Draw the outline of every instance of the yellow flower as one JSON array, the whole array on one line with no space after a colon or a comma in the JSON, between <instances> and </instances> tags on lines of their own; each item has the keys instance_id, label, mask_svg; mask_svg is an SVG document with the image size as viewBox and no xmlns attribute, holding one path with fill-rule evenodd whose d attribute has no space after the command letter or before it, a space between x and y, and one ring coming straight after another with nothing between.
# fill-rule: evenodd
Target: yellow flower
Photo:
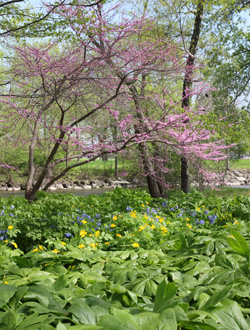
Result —
<instances>
[{"instance_id":1,"label":"yellow flower","mask_svg":"<svg viewBox=\"0 0 250 330\"><path fill-rule=\"evenodd\" d=\"M6 240L3 241L7 244L8 242L7 238Z\"/></svg>"},{"instance_id":2,"label":"yellow flower","mask_svg":"<svg viewBox=\"0 0 250 330\"><path fill-rule=\"evenodd\" d=\"M79 248L83 248L84 246L84 244L82 244L78 245Z\"/></svg>"},{"instance_id":3,"label":"yellow flower","mask_svg":"<svg viewBox=\"0 0 250 330\"><path fill-rule=\"evenodd\" d=\"M96 245L98 245L98 243L90 243L90 246L95 249L96 249Z\"/></svg>"},{"instance_id":4,"label":"yellow flower","mask_svg":"<svg viewBox=\"0 0 250 330\"><path fill-rule=\"evenodd\" d=\"M18 247L16 243L14 242L10 242L10 244L12 244L16 249Z\"/></svg>"},{"instance_id":5,"label":"yellow flower","mask_svg":"<svg viewBox=\"0 0 250 330\"><path fill-rule=\"evenodd\" d=\"M228 227L228 225L225 225L225 227Z\"/></svg>"},{"instance_id":6,"label":"yellow flower","mask_svg":"<svg viewBox=\"0 0 250 330\"><path fill-rule=\"evenodd\" d=\"M59 250L55 249L51 251L54 253L56 253L56 254L60 252Z\"/></svg>"},{"instance_id":7,"label":"yellow flower","mask_svg":"<svg viewBox=\"0 0 250 330\"><path fill-rule=\"evenodd\" d=\"M122 217L124 216L119 214L119 215L117 216Z\"/></svg>"},{"instance_id":8,"label":"yellow flower","mask_svg":"<svg viewBox=\"0 0 250 330\"><path fill-rule=\"evenodd\" d=\"M117 220L117 216L115 214L113 217L113 220Z\"/></svg>"},{"instance_id":9,"label":"yellow flower","mask_svg":"<svg viewBox=\"0 0 250 330\"><path fill-rule=\"evenodd\" d=\"M240 224L239 223L237 219L234 223L234 225Z\"/></svg>"},{"instance_id":10,"label":"yellow flower","mask_svg":"<svg viewBox=\"0 0 250 330\"><path fill-rule=\"evenodd\" d=\"M121 239L122 235L120 234L116 234L116 237L120 237Z\"/></svg>"},{"instance_id":11,"label":"yellow flower","mask_svg":"<svg viewBox=\"0 0 250 330\"><path fill-rule=\"evenodd\" d=\"M66 243L62 241L61 243L64 247L66 244Z\"/></svg>"},{"instance_id":12,"label":"yellow flower","mask_svg":"<svg viewBox=\"0 0 250 330\"><path fill-rule=\"evenodd\" d=\"M115 224L111 224L110 228L111 227L113 228L117 226Z\"/></svg>"},{"instance_id":13,"label":"yellow flower","mask_svg":"<svg viewBox=\"0 0 250 330\"><path fill-rule=\"evenodd\" d=\"M149 204L147 201L146 204Z\"/></svg>"},{"instance_id":14,"label":"yellow flower","mask_svg":"<svg viewBox=\"0 0 250 330\"><path fill-rule=\"evenodd\" d=\"M85 220L80 221L84 224L86 224L88 222Z\"/></svg>"},{"instance_id":15,"label":"yellow flower","mask_svg":"<svg viewBox=\"0 0 250 330\"><path fill-rule=\"evenodd\" d=\"M135 247L140 247L138 243L133 243L132 246Z\"/></svg>"},{"instance_id":16,"label":"yellow flower","mask_svg":"<svg viewBox=\"0 0 250 330\"><path fill-rule=\"evenodd\" d=\"M167 220L167 224L170 224L169 220L168 222Z\"/></svg>"},{"instance_id":17,"label":"yellow flower","mask_svg":"<svg viewBox=\"0 0 250 330\"><path fill-rule=\"evenodd\" d=\"M80 232L80 236L83 237L84 237L88 234L87 233L85 230L81 230Z\"/></svg>"},{"instance_id":18,"label":"yellow flower","mask_svg":"<svg viewBox=\"0 0 250 330\"><path fill-rule=\"evenodd\" d=\"M161 224L163 222L164 218L160 218L159 221Z\"/></svg>"},{"instance_id":19,"label":"yellow flower","mask_svg":"<svg viewBox=\"0 0 250 330\"><path fill-rule=\"evenodd\" d=\"M166 228L162 226L160 227L162 231L162 233L167 233L168 232L167 229L168 228Z\"/></svg>"},{"instance_id":20,"label":"yellow flower","mask_svg":"<svg viewBox=\"0 0 250 330\"><path fill-rule=\"evenodd\" d=\"M14 228L13 227L15 226L12 225L8 226L9 231L10 230Z\"/></svg>"},{"instance_id":21,"label":"yellow flower","mask_svg":"<svg viewBox=\"0 0 250 330\"><path fill-rule=\"evenodd\" d=\"M108 243L110 242L105 242L106 245L110 244Z\"/></svg>"},{"instance_id":22,"label":"yellow flower","mask_svg":"<svg viewBox=\"0 0 250 330\"><path fill-rule=\"evenodd\" d=\"M145 229L145 226L140 226L139 232L140 231Z\"/></svg>"},{"instance_id":23,"label":"yellow flower","mask_svg":"<svg viewBox=\"0 0 250 330\"><path fill-rule=\"evenodd\" d=\"M92 234L89 234L89 237L92 237Z\"/></svg>"},{"instance_id":24,"label":"yellow flower","mask_svg":"<svg viewBox=\"0 0 250 330\"><path fill-rule=\"evenodd\" d=\"M151 225L151 228L153 229L157 228L153 225Z\"/></svg>"},{"instance_id":25,"label":"yellow flower","mask_svg":"<svg viewBox=\"0 0 250 330\"><path fill-rule=\"evenodd\" d=\"M185 219L188 221L191 219L187 218Z\"/></svg>"},{"instance_id":26,"label":"yellow flower","mask_svg":"<svg viewBox=\"0 0 250 330\"><path fill-rule=\"evenodd\" d=\"M148 217L145 213L143 217L145 218L143 219L148 219Z\"/></svg>"},{"instance_id":27,"label":"yellow flower","mask_svg":"<svg viewBox=\"0 0 250 330\"><path fill-rule=\"evenodd\" d=\"M41 246L43 245L39 245L39 249L42 250L43 250L45 249Z\"/></svg>"},{"instance_id":28,"label":"yellow flower","mask_svg":"<svg viewBox=\"0 0 250 330\"><path fill-rule=\"evenodd\" d=\"M142 203L142 207L145 207L144 203L143 205Z\"/></svg>"},{"instance_id":29,"label":"yellow flower","mask_svg":"<svg viewBox=\"0 0 250 330\"><path fill-rule=\"evenodd\" d=\"M134 218L135 216L136 218L136 212L135 211L131 211L130 214L130 216Z\"/></svg>"},{"instance_id":30,"label":"yellow flower","mask_svg":"<svg viewBox=\"0 0 250 330\"><path fill-rule=\"evenodd\" d=\"M199 211L201 209L198 207L196 207L196 210Z\"/></svg>"},{"instance_id":31,"label":"yellow flower","mask_svg":"<svg viewBox=\"0 0 250 330\"><path fill-rule=\"evenodd\" d=\"M236 238L232 235L229 236L232 237L234 239Z\"/></svg>"},{"instance_id":32,"label":"yellow flower","mask_svg":"<svg viewBox=\"0 0 250 330\"><path fill-rule=\"evenodd\" d=\"M4 281L4 284L8 285L8 282L6 281Z\"/></svg>"},{"instance_id":33,"label":"yellow flower","mask_svg":"<svg viewBox=\"0 0 250 330\"><path fill-rule=\"evenodd\" d=\"M189 224L186 224L189 229L191 229L193 227Z\"/></svg>"},{"instance_id":34,"label":"yellow flower","mask_svg":"<svg viewBox=\"0 0 250 330\"><path fill-rule=\"evenodd\" d=\"M36 248L31 252L35 252L40 251L38 250L40 249Z\"/></svg>"}]
</instances>

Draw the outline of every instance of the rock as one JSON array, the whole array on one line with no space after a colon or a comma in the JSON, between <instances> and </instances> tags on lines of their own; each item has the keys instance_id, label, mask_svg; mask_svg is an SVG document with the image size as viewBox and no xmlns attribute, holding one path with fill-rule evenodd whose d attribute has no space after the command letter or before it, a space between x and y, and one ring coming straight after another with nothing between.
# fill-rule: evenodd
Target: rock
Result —
<instances>
[{"instance_id":1,"label":"rock","mask_svg":"<svg viewBox=\"0 0 250 330\"><path fill-rule=\"evenodd\" d=\"M243 182L247 181L245 177L236 177L237 180L241 182Z\"/></svg>"},{"instance_id":2,"label":"rock","mask_svg":"<svg viewBox=\"0 0 250 330\"><path fill-rule=\"evenodd\" d=\"M78 190L82 190L84 188L81 187L76 185L76 187L75 185L72 189Z\"/></svg>"},{"instance_id":3,"label":"rock","mask_svg":"<svg viewBox=\"0 0 250 330\"><path fill-rule=\"evenodd\" d=\"M54 185L56 188L57 189L64 189L64 187L62 183L58 183Z\"/></svg>"},{"instance_id":4,"label":"rock","mask_svg":"<svg viewBox=\"0 0 250 330\"><path fill-rule=\"evenodd\" d=\"M90 185L85 185L84 184L83 189L92 189L92 186Z\"/></svg>"},{"instance_id":5,"label":"rock","mask_svg":"<svg viewBox=\"0 0 250 330\"><path fill-rule=\"evenodd\" d=\"M123 187L126 188L129 184L130 186L130 182L124 180L122 181L111 181L111 184L117 187Z\"/></svg>"},{"instance_id":6,"label":"rock","mask_svg":"<svg viewBox=\"0 0 250 330\"><path fill-rule=\"evenodd\" d=\"M49 191L54 191L58 188L54 185L51 185L48 190Z\"/></svg>"},{"instance_id":7,"label":"rock","mask_svg":"<svg viewBox=\"0 0 250 330\"><path fill-rule=\"evenodd\" d=\"M241 173L237 170L235 170L230 173L233 173L238 176L241 176Z\"/></svg>"},{"instance_id":8,"label":"rock","mask_svg":"<svg viewBox=\"0 0 250 330\"><path fill-rule=\"evenodd\" d=\"M237 181L233 181L235 182L225 182L225 185L228 186L238 186L242 184Z\"/></svg>"},{"instance_id":9,"label":"rock","mask_svg":"<svg viewBox=\"0 0 250 330\"><path fill-rule=\"evenodd\" d=\"M18 191L22 189L19 187L9 187L6 189L4 190L11 191Z\"/></svg>"}]
</instances>

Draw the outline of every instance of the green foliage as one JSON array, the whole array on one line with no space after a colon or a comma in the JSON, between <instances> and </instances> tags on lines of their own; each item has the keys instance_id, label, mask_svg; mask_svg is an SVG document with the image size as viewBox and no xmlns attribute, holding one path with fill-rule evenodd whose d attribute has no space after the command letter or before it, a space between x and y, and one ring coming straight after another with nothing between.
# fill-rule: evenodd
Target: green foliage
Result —
<instances>
[{"instance_id":1,"label":"green foliage","mask_svg":"<svg viewBox=\"0 0 250 330\"><path fill-rule=\"evenodd\" d=\"M55 329L118 330L156 330L190 329L194 330L213 329L250 329L248 324L250 283L249 242L249 198L245 197L222 198L206 197L195 191L188 195L174 195L167 201L163 199L153 199L144 191L116 189L112 192L101 196L78 197L70 195L62 195L39 193L37 202L29 204L24 199L14 198L1 199L0 218L1 227L0 260L0 329L35 329L48 330ZM65 233L71 233L72 237L65 237Z\"/></svg>"}]
</instances>

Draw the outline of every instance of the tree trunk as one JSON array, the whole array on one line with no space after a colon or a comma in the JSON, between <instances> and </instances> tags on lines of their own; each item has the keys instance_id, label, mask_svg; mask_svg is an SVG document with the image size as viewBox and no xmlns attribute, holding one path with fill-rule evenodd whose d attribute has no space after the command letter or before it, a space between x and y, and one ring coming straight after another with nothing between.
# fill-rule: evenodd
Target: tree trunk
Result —
<instances>
[{"instance_id":1,"label":"tree trunk","mask_svg":"<svg viewBox=\"0 0 250 330\"><path fill-rule=\"evenodd\" d=\"M114 175L116 179L118 176L118 156L115 156L115 172Z\"/></svg>"},{"instance_id":2,"label":"tree trunk","mask_svg":"<svg viewBox=\"0 0 250 330\"><path fill-rule=\"evenodd\" d=\"M146 175L147 183L150 195L155 198L161 197L161 193L159 189L158 183L153 174L154 172L154 167L151 161L149 152L148 147L146 143L140 143L139 145L139 149L143 165L144 172Z\"/></svg>"},{"instance_id":3,"label":"tree trunk","mask_svg":"<svg viewBox=\"0 0 250 330\"><path fill-rule=\"evenodd\" d=\"M189 175L188 162L186 158L185 157L181 157L181 189L184 193L188 193L189 191Z\"/></svg>"},{"instance_id":4,"label":"tree trunk","mask_svg":"<svg viewBox=\"0 0 250 330\"><path fill-rule=\"evenodd\" d=\"M163 159L164 157L163 152L161 149L159 144L154 142L153 141L154 155L154 164L155 172L157 176L158 181L157 182L161 197L166 198L167 198L166 187L167 186L166 181L165 175L161 167L157 161L157 158L159 158Z\"/></svg>"},{"instance_id":5,"label":"tree trunk","mask_svg":"<svg viewBox=\"0 0 250 330\"><path fill-rule=\"evenodd\" d=\"M108 161L109 156L107 155L109 154L104 154L101 156L103 162L104 161Z\"/></svg>"},{"instance_id":6,"label":"tree trunk","mask_svg":"<svg viewBox=\"0 0 250 330\"><path fill-rule=\"evenodd\" d=\"M187 95L192 86L193 65L195 61L195 56L197 49L197 47L200 36L201 25L204 6L204 0L198 0L196 13L193 32L190 43L189 52L188 58L187 58L185 74L183 85L183 94L182 109L185 111L189 107L190 101L190 96ZM186 157L182 155L181 160L181 190L185 193L189 193L189 178L188 161Z\"/></svg>"}]
</instances>

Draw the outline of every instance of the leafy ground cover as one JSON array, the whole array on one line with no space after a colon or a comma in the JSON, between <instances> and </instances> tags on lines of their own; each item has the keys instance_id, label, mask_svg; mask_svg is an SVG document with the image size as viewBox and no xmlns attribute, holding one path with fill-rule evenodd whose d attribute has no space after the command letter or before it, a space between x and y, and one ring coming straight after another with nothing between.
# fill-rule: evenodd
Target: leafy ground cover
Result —
<instances>
[{"instance_id":1,"label":"leafy ground cover","mask_svg":"<svg viewBox=\"0 0 250 330\"><path fill-rule=\"evenodd\" d=\"M101 196L78 197L71 195L50 195L40 192L38 201L31 204L20 198L0 198L0 329L17 330L25 329L58 330L74 329L99 330L171 330L178 329L211 330L218 329L243 330L250 329L250 304L249 300L250 288L249 234L250 230L250 198L243 196L226 197L205 196L195 191L188 195L172 195L169 200L153 199L144 191L116 189L112 192Z\"/></svg>"}]
</instances>

